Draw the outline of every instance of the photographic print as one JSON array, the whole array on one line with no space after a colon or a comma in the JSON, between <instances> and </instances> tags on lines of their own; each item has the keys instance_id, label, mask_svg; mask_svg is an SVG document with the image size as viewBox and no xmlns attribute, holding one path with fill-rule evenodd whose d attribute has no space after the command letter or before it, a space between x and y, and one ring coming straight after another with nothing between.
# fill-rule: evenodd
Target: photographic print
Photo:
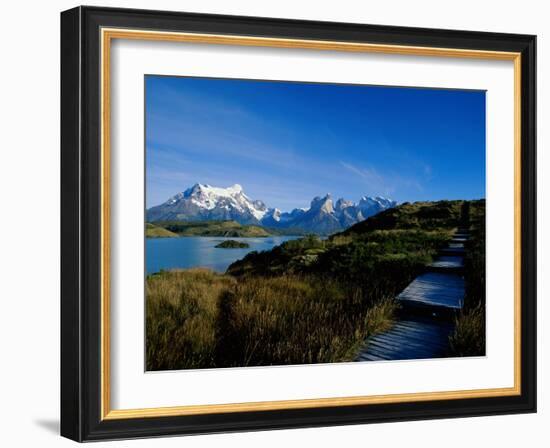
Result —
<instances>
[{"instance_id":1,"label":"photographic print","mask_svg":"<svg viewBox=\"0 0 550 448\"><path fill-rule=\"evenodd\" d=\"M146 179L145 230L146 371L313 364L318 363L390 361L485 355L485 205L486 91L146 75L145 80L145 157Z\"/></svg>"}]
</instances>

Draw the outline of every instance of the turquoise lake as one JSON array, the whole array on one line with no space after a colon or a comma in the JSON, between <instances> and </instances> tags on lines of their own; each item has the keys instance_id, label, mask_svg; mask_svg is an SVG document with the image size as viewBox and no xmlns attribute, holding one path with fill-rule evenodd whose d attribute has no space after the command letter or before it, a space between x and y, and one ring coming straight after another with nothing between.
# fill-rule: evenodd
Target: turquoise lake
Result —
<instances>
[{"instance_id":1,"label":"turquoise lake","mask_svg":"<svg viewBox=\"0 0 550 448\"><path fill-rule=\"evenodd\" d=\"M300 238L296 236L274 236L263 238L236 238L214 237L191 237L169 238L146 238L145 254L147 274L158 272L162 269L166 270L179 268L183 269L195 267L206 267L218 272L224 272L231 263L242 258L251 251L261 251L268 250L288 240ZM250 247L241 249L230 249L216 248L215 246L221 242L229 239L248 243Z\"/></svg>"}]
</instances>

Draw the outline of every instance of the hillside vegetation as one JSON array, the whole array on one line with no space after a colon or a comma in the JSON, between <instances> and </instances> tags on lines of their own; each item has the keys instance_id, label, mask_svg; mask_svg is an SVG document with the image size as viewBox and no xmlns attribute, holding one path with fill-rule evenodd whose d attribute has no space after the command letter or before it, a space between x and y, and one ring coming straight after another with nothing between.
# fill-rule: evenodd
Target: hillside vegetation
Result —
<instances>
[{"instance_id":1,"label":"hillside vegetation","mask_svg":"<svg viewBox=\"0 0 550 448\"><path fill-rule=\"evenodd\" d=\"M235 221L210 221L188 222L177 221L155 222L155 226L160 227L179 236L207 236L230 237L266 237L272 235L266 229L260 226L250 225L242 225Z\"/></svg>"},{"instance_id":2,"label":"hillside vegetation","mask_svg":"<svg viewBox=\"0 0 550 448\"><path fill-rule=\"evenodd\" d=\"M419 272L432 258L443 244L448 241L460 222L463 201L442 201L433 203L405 203L395 208L384 211L370 218L324 240L312 235L298 240L288 241L268 252L252 252L229 267L227 272L235 276L250 275L272 275L284 273L330 274L347 280L358 281L372 281L379 283L381 278L389 276L391 282L401 283L397 277L402 277L404 281L410 281L409 275L397 276L399 272L416 276Z\"/></svg>"},{"instance_id":3,"label":"hillside vegetation","mask_svg":"<svg viewBox=\"0 0 550 448\"><path fill-rule=\"evenodd\" d=\"M170 271L147 277L147 370L154 370L337 362L352 360L366 337L391 326L397 307L394 297L431 262L440 247L448 242L460 222L461 211L464 201L440 201L442 202L405 204L383 212L325 240L312 236L286 242L268 251L251 253L231 265L224 275L202 270ZM484 201L471 202L472 209L484 209Z\"/></svg>"},{"instance_id":4,"label":"hillside vegetation","mask_svg":"<svg viewBox=\"0 0 550 448\"><path fill-rule=\"evenodd\" d=\"M147 238L165 238L178 237L178 235L162 227L154 225L150 223L146 223L145 234Z\"/></svg>"},{"instance_id":5,"label":"hillside vegetation","mask_svg":"<svg viewBox=\"0 0 550 448\"><path fill-rule=\"evenodd\" d=\"M486 242L485 233L485 201L478 201L470 204L470 238L466 243L466 253L464 263L465 287L465 296L464 307L457 319L455 331L450 340L450 356L485 356L486 332L486 321L485 317L486 293L485 275L486 271L485 263L486 259L485 246Z\"/></svg>"},{"instance_id":6,"label":"hillside vegetation","mask_svg":"<svg viewBox=\"0 0 550 448\"><path fill-rule=\"evenodd\" d=\"M366 220L351 227L339 235L359 235L367 233L374 230L406 230L417 229L422 231L426 231L457 228L461 223L461 217L462 207L465 202L469 202L474 204L482 201L440 201L436 202L426 202L404 203L397 207L383 211L376 215Z\"/></svg>"}]
</instances>

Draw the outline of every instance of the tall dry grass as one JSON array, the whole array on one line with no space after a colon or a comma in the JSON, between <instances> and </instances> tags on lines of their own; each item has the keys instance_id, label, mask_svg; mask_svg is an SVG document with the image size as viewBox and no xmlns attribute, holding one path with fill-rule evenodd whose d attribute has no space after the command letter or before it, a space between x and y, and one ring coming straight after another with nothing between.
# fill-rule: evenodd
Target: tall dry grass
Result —
<instances>
[{"instance_id":1,"label":"tall dry grass","mask_svg":"<svg viewBox=\"0 0 550 448\"><path fill-rule=\"evenodd\" d=\"M449 339L450 352L452 356L460 357L469 356L481 356L485 354L485 309L480 304L477 307L463 311L456 320L456 327Z\"/></svg>"},{"instance_id":2,"label":"tall dry grass","mask_svg":"<svg viewBox=\"0 0 550 448\"><path fill-rule=\"evenodd\" d=\"M350 348L364 339L367 333L374 331L379 320L367 319L369 311L374 305L360 288L351 288L334 280L323 280L313 277L285 276L263 278L259 277L243 279L227 295L221 303L218 363L231 366L274 365L336 362L351 360ZM386 311L385 318L391 320L391 307L377 309ZM376 317L371 311L370 316Z\"/></svg>"},{"instance_id":3,"label":"tall dry grass","mask_svg":"<svg viewBox=\"0 0 550 448\"><path fill-rule=\"evenodd\" d=\"M216 343L216 326L218 321L219 301L222 296L236 281L231 277L218 275L204 269L191 269L193 270L164 272L148 277L146 283L146 360L147 370L163 370L207 367L213 365Z\"/></svg>"},{"instance_id":4,"label":"tall dry grass","mask_svg":"<svg viewBox=\"0 0 550 448\"><path fill-rule=\"evenodd\" d=\"M352 359L359 344L370 334L385 328L390 324L395 308L394 301L379 300L373 303L360 288L351 288L332 280L311 277L285 275L267 278L253 277L235 280L230 277L206 271L192 271L169 272L147 278L147 370L299 364L347 361Z\"/></svg>"}]
</instances>

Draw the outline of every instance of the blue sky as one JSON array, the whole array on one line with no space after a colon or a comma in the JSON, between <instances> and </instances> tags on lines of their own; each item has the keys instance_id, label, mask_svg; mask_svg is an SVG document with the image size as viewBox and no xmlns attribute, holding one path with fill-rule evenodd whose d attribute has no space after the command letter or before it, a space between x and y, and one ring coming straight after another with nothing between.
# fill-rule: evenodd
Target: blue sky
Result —
<instances>
[{"instance_id":1,"label":"blue sky","mask_svg":"<svg viewBox=\"0 0 550 448\"><path fill-rule=\"evenodd\" d=\"M146 177L147 207L159 204L196 183L225 187L239 183L250 198L263 200L268 206L288 211L297 207L307 207L313 197L331 193L335 199L341 197L354 201L365 195L389 197L398 201L485 198L485 91L476 91L240 80L146 76Z\"/></svg>"}]
</instances>

